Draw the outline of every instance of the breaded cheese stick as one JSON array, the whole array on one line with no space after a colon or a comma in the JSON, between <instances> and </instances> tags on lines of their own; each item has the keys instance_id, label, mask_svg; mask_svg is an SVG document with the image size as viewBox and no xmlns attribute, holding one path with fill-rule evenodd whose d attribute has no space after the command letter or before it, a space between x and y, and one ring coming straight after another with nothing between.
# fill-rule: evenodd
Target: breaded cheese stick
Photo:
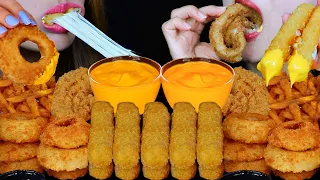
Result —
<instances>
[{"instance_id":1,"label":"breaded cheese stick","mask_svg":"<svg viewBox=\"0 0 320 180\"><path fill-rule=\"evenodd\" d=\"M107 102L94 102L91 113L91 123L89 139L88 148L88 158L90 166L89 171L90 175L96 178L101 179L105 179L109 177L110 173L107 173L106 169L110 170L110 166L112 169L113 148L114 126L114 119L113 121L114 116L113 114L114 110L112 106ZM98 172L100 168L102 172ZM102 174L106 175L104 178ZM97 174L99 176L94 176Z\"/></svg>"},{"instance_id":2,"label":"breaded cheese stick","mask_svg":"<svg viewBox=\"0 0 320 180\"><path fill-rule=\"evenodd\" d=\"M106 179L110 177L111 177L111 176L113 172L113 166L114 166L112 162L109 166L99 167L95 167L89 164L89 172L90 176L91 176L97 179Z\"/></svg>"},{"instance_id":3,"label":"breaded cheese stick","mask_svg":"<svg viewBox=\"0 0 320 180\"><path fill-rule=\"evenodd\" d=\"M140 156L140 116L138 108L132 103L127 102L123 102L118 104L115 122L115 131L113 149L113 158L115 166L119 168L126 169L130 169L134 168L139 164Z\"/></svg>"},{"instance_id":4,"label":"breaded cheese stick","mask_svg":"<svg viewBox=\"0 0 320 180\"><path fill-rule=\"evenodd\" d=\"M145 166L143 166L143 173L144 177L148 179L153 179L151 180L155 179L158 180L167 178L170 172L170 164L168 163L163 167L155 169L149 168Z\"/></svg>"},{"instance_id":5,"label":"breaded cheese stick","mask_svg":"<svg viewBox=\"0 0 320 180\"><path fill-rule=\"evenodd\" d=\"M116 177L120 178L121 179L130 180L135 179L139 176L140 170L140 163L138 163L135 167L126 169L124 169L118 166L115 166L115 173Z\"/></svg>"},{"instance_id":6,"label":"breaded cheese stick","mask_svg":"<svg viewBox=\"0 0 320 180\"><path fill-rule=\"evenodd\" d=\"M197 114L194 107L189 103L183 102L179 102L174 105L172 116L171 134L170 139L169 151L170 161L171 165L181 169L189 168L194 165L196 158L196 138L197 131L196 133Z\"/></svg>"},{"instance_id":7,"label":"breaded cheese stick","mask_svg":"<svg viewBox=\"0 0 320 180\"><path fill-rule=\"evenodd\" d=\"M179 179L187 180L188 179L192 179L195 175L197 170L197 166L195 162L193 165L188 168L183 169L177 168L172 166L171 169L171 173L174 178Z\"/></svg>"},{"instance_id":8,"label":"breaded cheese stick","mask_svg":"<svg viewBox=\"0 0 320 180\"><path fill-rule=\"evenodd\" d=\"M199 171L200 177L204 178L205 179L218 179L223 175L224 169L223 162L220 166L216 167L208 168L200 166L199 167Z\"/></svg>"},{"instance_id":9,"label":"breaded cheese stick","mask_svg":"<svg viewBox=\"0 0 320 180\"><path fill-rule=\"evenodd\" d=\"M278 33L272 41L257 67L260 72L261 72L263 76L266 81L267 85L272 78L281 74L284 62L290 55L291 51L290 49L292 44L297 36L297 32L305 28L306 24L311 16L312 13L315 6L311 4L304 3L298 6L289 17L287 21L283 24Z\"/></svg>"},{"instance_id":10,"label":"breaded cheese stick","mask_svg":"<svg viewBox=\"0 0 320 180\"><path fill-rule=\"evenodd\" d=\"M141 158L143 166L145 166L153 169L158 168L162 168L168 164L169 154L169 148L170 126L170 115L165 105L159 102L153 102L147 104L143 116L142 142L141 145Z\"/></svg>"},{"instance_id":11,"label":"breaded cheese stick","mask_svg":"<svg viewBox=\"0 0 320 180\"><path fill-rule=\"evenodd\" d=\"M217 167L221 165L223 160L223 140L224 136L222 126L222 113L220 107L216 103L212 102L205 102L200 104L198 112L198 121L197 144L197 160L200 166L207 168Z\"/></svg>"},{"instance_id":12,"label":"breaded cheese stick","mask_svg":"<svg viewBox=\"0 0 320 180\"><path fill-rule=\"evenodd\" d=\"M297 40L297 46L292 56L289 58L288 63L288 74L290 78L291 86L296 82L300 82L306 80L311 69L312 63L315 58L316 57L313 57L314 52L317 50L318 41L320 36L320 8L318 5L313 12L312 15L305 28L303 29L301 38Z\"/></svg>"}]
</instances>

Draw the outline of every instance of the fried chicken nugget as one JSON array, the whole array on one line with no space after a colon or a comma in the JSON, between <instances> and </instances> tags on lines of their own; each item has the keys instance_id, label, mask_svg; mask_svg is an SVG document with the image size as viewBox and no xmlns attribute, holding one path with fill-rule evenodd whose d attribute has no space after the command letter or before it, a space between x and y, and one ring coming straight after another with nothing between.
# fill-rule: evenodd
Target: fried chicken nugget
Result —
<instances>
[{"instance_id":1,"label":"fried chicken nugget","mask_svg":"<svg viewBox=\"0 0 320 180\"><path fill-rule=\"evenodd\" d=\"M138 176L140 172L140 163L138 163L135 167L126 169L124 169L118 166L115 166L115 174L117 178L118 176L118 178L127 180L136 179Z\"/></svg>"},{"instance_id":2,"label":"fried chicken nugget","mask_svg":"<svg viewBox=\"0 0 320 180\"><path fill-rule=\"evenodd\" d=\"M154 102L146 105L145 111L143 115L143 127L142 132L141 155L142 165L154 169L162 168L168 164L169 154L169 149L170 127L170 115L165 105L159 102Z\"/></svg>"},{"instance_id":3,"label":"fried chicken nugget","mask_svg":"<svg viewBox=\"0 0 320 180\"><path fill-rule=\"evenodd\" d=\"M208 168L201 166L199 166L199 171L200 177L204 178L205 179L217 179L221 177L224 171L224 169L223 162L220 166L216 167Z\"/></svg>"},{"instance_id":4,"label":"fried chicken nugget","mask_svg":"<svg viewBox=\"0 0 320 180\"><path fill-rule=\"evenodd\" d=\"M169 150L170 161L171 165L177 167L175 168L184 169L189 168L194 165L196 158L196 139L197 129L196 125L197 121L197 114L194 107L189 103L184 102L180 102L175 104L173 111L172 118L171 132Z\"/></svg>"},{"instance_id":5,"label":"fried chicken nugget","mask_svg":"<svg viewBox=\"0 0 320 180\"><path fill-rule=\"evenodd\" d=\"M116 169L122 169L132 169L136 168L137 164L139 164L140 156L140 116L138 108L132 103L127 102L123 102L118 104L116 117L115 130L113 149L113 158Z\"/></svg>"},{"instance_id":6,"label":"fried chicken nugget","mask_svg":"<svg viewBox=\"0 0 320 180\"><path fill-rule=\"evenodd\" d=\"M175 167L172 166L171 169L171 173L174 178L179 179L192 179L195 175L197 170L197 166L195 162L191 167L182 169Z\"/></svg>"},{"instance_id":7,"label":"fried chicken nugget","mask_svg":"<svg viewBox=\"0 0 320 180\"><path fill-rule=\"evenodd\" d=\"M96 178L100 179L104 179L108 178L112 174L113 168L112 162L113 150L114 126L114 119L113 121L114 116L113 114L114 110L112 106L107 102L94 102L91 113L91 125L89 138L88 149L88 158L90 166L89 171L90 175Z\"/></svg>"},{"instance_id":8,"label":"fried chicken nugget","mask_svg":"<svg viewBox=\"0 0 320 180\"><path fill-rule=\"evenodd\" d=\"M207 168L217 167L221 165L223 158L223 138L224 138L222 126L222 115L220 107L216 103L212 102L205 102L200 104L198 114L198 121L197 144L197 160L200 166Z\"/></svg>"},{"instance_id":9,"label":"fried chicken nugget","mask_svg":"<svg viewBox=\"0 0 320 180\"><path fill-rule=\"evenodd\" d=\"M145 178L152 179L163 179L167 178L168 174L169 176L170 168L170 164L168 163L163 167L155 169L149 168L145 166L143 166L143 174Z\"/></svg>"}]
</instances>

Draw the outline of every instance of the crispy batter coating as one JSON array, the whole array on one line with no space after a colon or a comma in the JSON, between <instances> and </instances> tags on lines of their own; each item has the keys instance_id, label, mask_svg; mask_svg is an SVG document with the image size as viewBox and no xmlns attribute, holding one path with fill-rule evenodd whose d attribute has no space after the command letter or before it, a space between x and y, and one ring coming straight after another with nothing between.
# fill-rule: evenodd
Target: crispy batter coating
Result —
<instances>
[{"instance_id":1,"label":"crispy batter coating","mask_svg":"<svg viewBox=\"0 0 320 180\"><path fill-rule=\"evenodd\" d=\"M90 176L91 176L97 179L106 179L110 177L112 175L114 166L112 162L110 165L101 167L95 167L90 164L89 165L89 172Z\"/></svg>"},{"instance_id":2,"label":"crispy batter coating","mask_svg":"<svg viewBox=\"0 0 320 180\"><path fill-rule=\"evenodd\" d=\"M300 180L309 179L315 175L317 173L318 169L317 169L310 171L307 172L305 171L299 173L285 172L286 173L273 169L272 170L272 171L274 175L286 180Z\"/></svg>"},{"instance_id":3,"label":"crispy batter coating","mask_svg":"<svg viewBox=\"0 0 320 180\"><path fill-rule=\"evenodd\" d=\"M116 177L120 178L121 179L126 179L124 180L129 179L127 180L135 179L137 178L140 172L140 163L138 163L135 167L127 169L124 169L118 166L115 166L115 173Z\"/></svg>"},{"instance_id":4,"label":"crispy batter coating","mask_svg":"<svg viewBox=\"0 0 320 180\"><path fill-rule=\"evenodd\" d=\"M9 163L4 162L0 162L0 174L1 174L12 171L17 170L32 170L36 171L40 173L43 173L43 168L39 163L37 158L35 157L30 159L21 161L7 162Z\"/></svg>"},{"instance_id":5,"label":"crispy batter coating","mask_svg":"<svg viewBox=\"0 0 320 180\"><path fill-rule=\"evenodd\" d=\"M271 170L266 163L264 159L260 159L262 160L250 161L233 161L225 160L224 163L225 171L227 172L231 172L241 170L253 170L258 171L264 173L270 176Z\"/></svg>"},{"instance_id":6,"label":"crispy batter coating","mask_svg":"<svg viewBox=\"0 0 320 180\"><path fill-rule=\"evenodd\" d=\"M197 165L195 162L193 165L187 168L183 168L181 169L180 167L176 167L172 166L171 169L171 174L174 178L179 179L190 179L194 178L195 175L197 170Z\"/></svg>"},{"instance_id":7,"label":"crispy batter coating","mask_svg":"<svg viewBox=\"0 0 320 180\"><path fill-rule=\"evenodd\" d=\"M168 163L163 167L157 168L155 169L149 168L145 166L143 166L143 174L145 178L150 179L166 179L168 176L170 172L170 164Z\"/></svg>"},{"instance_id":8,"label":"crispy batter coating","mask_svg":"<svg viewBox=\"0 0 320 180\"><path fill-rule=\"evenodd\" d=\"M176 168L190 168L195 163L196 157L196 150L197 128L196 126L197 122L197 114L194 107L190 103L180 102L175 104L173 111L172 118L171 132L169 150L170 164Z\"/></svg>"},{"instance_id":9,"label":"crispy batter coating","mask_svg":"<svg viewBox=\"0 0 320 180\"><path fill-rule=\"evenodd\" d=\"M216 167L212 167L208 168L200 166L199 167L199 171L200 177L204 178L205 179L218 179L222 176L224 172L224 169L223 162L220 166Z\"/></svg>"},{"instance_id":10,"label":"crispy batter coating","mask_svg":"<svg viewBox=\"0 0 320 180\"><path fill-rule=\"evenodd\" d=\"M236 67L238 68L234 68L235 74L235 78L232 89L226 104L222 110L224 117L233 112L240 112L257 113L265 115L268 115L269 111L268 96L268 92L263 80L261 77L254 73L241 67Z\"/></svg>"},{"instance_id":11,"label":"crispy batter coating","mask_svg":"<svg viewBox=\"0 0 320 180\"><path fill-rule=\"evenodd\" d=\"M39 143L23 143L19 144L8 142L1 142L0 140L0 162L7 162L22 161L33 158L37 156L37 152L39 145Z\"/></svg>"},{"instance_id":12,"label":"crispy batter coating","mask_svg":"<svg viewBox=\"0 0 320 180\"><path fill-rule=\"evenodd\" d=\"M53 95L51 112L53 116L57 118L69 116L79 116L88 121L90 118L91 109L94 99L88 77L87 70L89 69L81 67L77 69L69 72L60 77L57 83L56 88Z\"/></svg>"},{"instance_id":13,"label":"crispy batter coating","mask_svg":"<svg viewBox=\"0 0 320 180\"><path fill-rule=\"evenodd\" d=\"M91 124L89 140L88 147L88 154L89 164L96 168L101 167L105 168L112 163L113 149L114 127L114 110L112 106L107 102L95 102L93 105L91 115Z\"/></svg>"},{"instance_id":14,"label":"crispy batter coating","mask_svg":"<svg viewBox=\"0 0 320 180\"><path fill-rule=\"evenodd\" d=\"M141 149L141 160L144 167L148 167L153 169L157 168L161 168L168 164L169 154L169 149L170 127L170 115L165 105L159 102L154 102L146 105L145 111L143 115L143 123Z\"/></svg>"},{"instance_id":15,"label":"crispy batter coating","mask_svg":"<svg viewBox=\"0 0 320 180\"><path fill-rule=\"evenodd\" d=\"M133 169L139 164L140 156L140 116L138 108L132 103L127 102L123 102L118 104L115 123L115 131L113 149L113 160L116 167L124 169Z\"/></svg>"},{"instance_id":16,"label":"crispy batter coating","mask_svg":"<svg viewBox=\"0 0 320 180\"><path fill-rule=\"evenodd\" d=\"M39 147L37 156L40 163L44 168L53 170L54 171L73 171L77 169L82 169L87 167L88 166L87 153L87 148L86 146L74 149L61 149L53 147L47 146L41 143Z\"/></svg>"},{"instance_id":17,"label":"crispy batter coating","mask_svg":"<svg viewBox=\"0 0 320 180\"><path fill-rule=\"evenodd\" d=\"M55 171L48 169L46 169L46 173L47 172L49 176L52 176L58 179L77 179L77 178L85 176L88 172L88 168L85 168L81 169L77 169L73 171Z\"/></svg>"},{"instance_id":18,"label":"crispy batter coating","mask_svg":"<svg viewBox=\"0 0 320 180\"><path fill-rule=\"evenodd\" d=\"M205 102L200 104L198 114L198 120L197 143L197 160L200 166L207 168L217 167L221 165L223 158L223 139L224 137L222 127L222 115L220 107L216 103L212 102Z\"/></svg>"}]
</instances>

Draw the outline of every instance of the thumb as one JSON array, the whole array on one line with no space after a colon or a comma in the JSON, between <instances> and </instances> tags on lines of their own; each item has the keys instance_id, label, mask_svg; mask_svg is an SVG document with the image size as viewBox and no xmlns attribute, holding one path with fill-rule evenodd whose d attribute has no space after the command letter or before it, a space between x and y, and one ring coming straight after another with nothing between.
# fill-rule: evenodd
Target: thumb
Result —
<instances>
[{"instance_id":1,"label":"thumb","mask_svg":"<svg viewBox=\"0 0 320 180\"><path fill-rule=\"evenodd\" d=\"M285 23L288 19L291 14L289 13L285 13L282 17L282 23ZM320 0L319 0L319 1L320 1Z\"/></svg>"}]
</instances>

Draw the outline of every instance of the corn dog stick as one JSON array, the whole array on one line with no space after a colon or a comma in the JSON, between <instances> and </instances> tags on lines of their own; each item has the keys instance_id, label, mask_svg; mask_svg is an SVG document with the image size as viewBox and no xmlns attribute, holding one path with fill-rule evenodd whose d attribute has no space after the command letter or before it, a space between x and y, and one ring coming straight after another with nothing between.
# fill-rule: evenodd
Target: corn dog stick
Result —
<instances>
[{"instance_id":1,"label":"corn dog stick","mask_svg":"<svg viewBox=\"0 0 320 180\"><path fill-rule=\"evenodd\" d=\"M223 141L224 135L223 137L222 122L222 115L220 107L216 103L210 102L200 103L198 114L198 122L197 145L197 160L199 165L207 168L212 167L217 167L221 165L223 158Z\"/></svg>"},{"instance_id":2,"label":"corn dog stick","mask_svg":"<svg viewBox=\"0 0 320 180\"><path fill-rule=\"evenodd\" d=\"M171 173L174 178L179 179L192 179L195 175L197 170L197 166L195 162L193 165L188 168L182 169L172 166L171 169Z\"/></svg>"},{"instance_id":3,"label":"corn dog stick","mask_svg":"<svg viewBox=\"0 0 320 180\"><path fill-rule=\"evenodd\" d=\"M175 104L172 116L172 123L170 141L169 151L170 157L170 161L171 165L177 168L190 168L195 163L196 157L196 130L197 114L194 107L189 103L180 102Z\"/></svg>"},{"instance_id":4,"label":"corn dog stick","mask_svg":"<svg viewBox=\"0 0 320 180\"><path fill-rule=\"evenodd\" d=\"M143 166L145 166L153 169L156 168L161 168L168 164L169 154L169 146L170 124L170 115L166 107L162 103L158 102L153 102L155 103L150 103L146 105L145 112L143 116L142 144L141 145L141 158Z\"/></svg>"},{"instance_id":5,"label":"corn dog stick","mask_svg":"<svg viewBox=\"0 0 320 180\"><path fill-rule=\"evenodd\" d=\"M115 166L119 168L127 169L131 169L135 167L139 164L140 156L140 116L138 108L132 103L124 102L118 104L116 118L115 131L113 149L113 158Z\"/></svg>"},{"instance_id":6,"label":"corn dog stick","mask_svg":"<svg viewBox=\"0 0 320 180\"><path fill-rule=\"evenodd\" d=\"M156 169L149 168L145 166L143 166L143 174L145 178L150 179L163 179L167 178L170 172L170 165L168 162L165 166L160 168Z\"/></svg>"}]
</instances>

